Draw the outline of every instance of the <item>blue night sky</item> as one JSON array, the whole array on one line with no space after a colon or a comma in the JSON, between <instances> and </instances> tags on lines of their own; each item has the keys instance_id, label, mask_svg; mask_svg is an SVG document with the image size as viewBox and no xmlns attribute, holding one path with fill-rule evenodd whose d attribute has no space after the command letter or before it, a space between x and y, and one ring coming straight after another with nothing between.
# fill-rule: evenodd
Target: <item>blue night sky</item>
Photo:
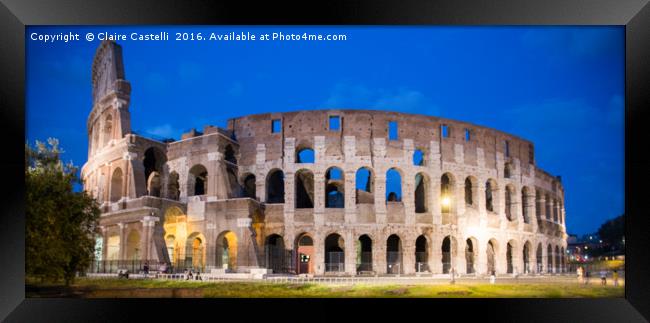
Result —
<instances>
[{"instance_id":1,"label":"blue night sky","mask_svg":"<svg viewBox=\"0 0 650 323\"><path fill-rule=\"evenodd\" d=\"M87 161L86 119L92 107L91 71L92 59L99 41L84 41L86 32L171 32L170 41L122 41L126 77L132 84L130 112L132 129L142 135L179 138L182 132L209 124L225 127L228 118L257 113L333 108L372 109L417 113L461 120L501 130L534 141L538 166L554 175L561 175L565 191L568 232L581 234L596 231L602 222L624 213L624 27L241 27L94 27L29 27L26 34L27 72L26 139L31 143L51 137L58 137L64 150L63 159L81 166ZM256 34L278 32L347 34L347 41L174 41L175 31L217 33L249 31ZM45 43L29 40L32 32L52 34L71 32L81 33L81 41Z\"/></svg>"}]
</instances>

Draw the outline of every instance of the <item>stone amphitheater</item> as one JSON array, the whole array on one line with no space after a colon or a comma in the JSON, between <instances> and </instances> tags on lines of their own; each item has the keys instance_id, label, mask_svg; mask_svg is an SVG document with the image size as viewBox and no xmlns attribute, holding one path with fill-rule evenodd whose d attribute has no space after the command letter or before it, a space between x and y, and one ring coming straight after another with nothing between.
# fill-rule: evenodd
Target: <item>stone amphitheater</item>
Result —
<instances>
[{"instance_id":1,"label":"stone amphitheater","mask_svg":"<svg viewBox=\"0 0 650 323\"><path fill-rule=\"evenodd\" d=\"M180 140L157 140L140 136L131 130L129 108L131 85L125 78L121 46L106 40L97 49L92 68L93 106L87 121L89 141L88 161L81 170L85 190L98 200L102 211L94 272L110 272L122 267L163 266L164 270L176 272L191 268L202 272L271 273L325 275L445 274L451 272L461 275L558 273L565 270L566 229L562 180L536 167L533 142L498 130L440 117L382 111L337 109L249 115L229 120L225 129L209 126L183 134Z\"/></svg>"}]
</instances>

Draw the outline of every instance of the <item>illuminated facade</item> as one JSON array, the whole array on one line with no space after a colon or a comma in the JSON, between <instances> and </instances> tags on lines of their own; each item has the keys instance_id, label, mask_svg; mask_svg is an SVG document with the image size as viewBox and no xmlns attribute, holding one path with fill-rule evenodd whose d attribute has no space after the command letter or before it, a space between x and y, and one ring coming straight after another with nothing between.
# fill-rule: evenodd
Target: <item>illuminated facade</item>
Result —
<instances>
[{"instance_id":1,"label":"illuminated facade","mask_svg":"<svg viewBox=\"0 0 650 323\"><path fill-rule=\"evenodd\" d=\"M176 270L191 267L209 272L224 270L246 273L254 268L268 268L275 272L325 274L413 274L417 272L470 274L558 272L564 270L566 242L564 192L560 179L536 167L532 142L499 131L459 121L421 115L365 110L326 110L260 114L231 119L225 129L210 126L184 134L180 140L164 142L143 137L131 132L129 112L131 85L125 78L120 45L105 40L98 48L93 65L93 90L94 106L88 119L89 157L81 172L87 190L101 202L101 261L143 261L168 264Z\"/></svg>"}]
</instances>

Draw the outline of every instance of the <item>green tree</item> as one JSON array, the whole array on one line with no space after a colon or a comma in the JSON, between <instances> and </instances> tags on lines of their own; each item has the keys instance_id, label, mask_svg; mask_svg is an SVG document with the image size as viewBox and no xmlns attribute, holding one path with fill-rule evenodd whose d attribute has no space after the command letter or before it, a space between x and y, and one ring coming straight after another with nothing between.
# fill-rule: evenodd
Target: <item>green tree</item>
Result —
<instances>
[{"instance_id":1,"label":"green tree","mask_svg":"<svg viewBox=\"0 0 650 323\"><path fill-rule=\"evenodd\" d=\"M82 271L90 265L93 255L95 241L94 237L98 232L98 222L100 211L96 201L84 191L74 193L74 184L82 182L76 175L78 168L71 163L64 164L60 159L59 141L54 138L49 138L46 143L36 141L36 146L32 147L26 142L25 150L26 214L26 276L38 278L42 281L64 281L67 286L73 282L76 272Z\"/></svg>"},{"instance_id":2,"label":"green tree","mask_svg":"<svg viewBox=\"0 0 650 323\"><path fill-rule=\"evenodd\" d=\"M600 226L598 233L601 239L617 250L622 250L624 246L623 245L623 240L625 232L624 230L625 218L623 214L613 219L607 221Z\"/></svg>"}]
</instances>

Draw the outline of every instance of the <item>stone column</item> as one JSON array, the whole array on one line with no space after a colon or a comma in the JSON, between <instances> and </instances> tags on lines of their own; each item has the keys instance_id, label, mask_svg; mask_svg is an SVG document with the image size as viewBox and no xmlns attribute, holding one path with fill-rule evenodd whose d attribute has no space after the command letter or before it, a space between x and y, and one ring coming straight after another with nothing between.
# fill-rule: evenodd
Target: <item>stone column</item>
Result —
<instances>
[{"instance_id":1,"label":"stone column","mask_svg":"<svg viewBox=\"0 0 650 323\"><path fill-rule=\"evenodd\" d=\"M385 172L381 172L377 170L372 170L376 173L374 175L375 179L374 192L375 204L374 202L376 217L376 223L381 224L385 224L387 220L386 217L386 176Z\"/></svg>"},{"instance_id":2,"label":"stone column","mask_svg":"<svg viewBox=\"0 0 650 323\"><path fill-rule=\"evenodd\" d=\"M356 178L355 180L356 173L356 169L344 170L344 191L345 223L351 224L352 223L356 223Z\"/></svg>"},{"instance_id":3,"label":"stone column","mask_svg":"<svg viewBox=\"0 0 650 323\"><path fill-rule=\"evenodd\" d=\"M488 263L487 252L487 248L488 242L486 241L478 240L478 246L474 246L475 257L476 261L475 267L477 274L484 275L489 275L487 268Z\"/></svg>"},{"instance_id":4,"label":"stone column","mask_svg":"<svg viewBox=\"0 0 650 323\"><path fill-rule=\"evenodd\" d=\"M457 238L456 260L455 262L456 264L456 274L466 274L467 270L467 262L465 257L465 253L466 243L464 240Z\"/></svg>"},{"instance_id":5,"label":"stone column","mask_svg":"<svg viewBox=\"0 0 650 323\"><path fill-rule=\"evenodd\" d=\"M325 257L324 259L325 250L324 241L325 237L320 234L315 234L313 242L314 244L314 256L313 254L314 260L313 267L316 275L323 275L325 272Z\"/></svg>"},{"instance_id":6,"label":"stone column","mask_svg":"<svg viewBox=\"0 0 650 323\"><path fill-rule=\"evenodd\" d=\"M355 240L351 231L349 229L348 232L343 233L345 240L345 249L344 253L345 265L345 273L349 275L356 275L356 249Z\"/></svg>"},{"instance_id":7,"label":"stone column","mask_svg":"<svg viewBox=\"0 0 650 323\"><path fill-rule=\"evenodd\" d=\"M440 274L443 272L442 259L442 239L445 237L439 233L433 235L432 239L431 252L431 269L432 273L436 274Z\"/></svg>"},{"instance_id":8,"label":"stone column","mask_svg":"<svg viewBox=\"0 0 650 323\"><path fill-rule=\"evenodd\" d=\"M405 221L405 225L410 226L414 225L416 221L415 214L415 205L414 201L415 189L415 175L410 173L411 172L404 171L404 175L402 179L402 200L404 207Z\"/></svg>"},{"instance_id":9,"label":"stone column","mask_svg":"<svg viewBox=\"0 0 650 323\"><path fill-rule=\"evenodd\" d=\"M373 264L373 270L378 274L387 274L386 251L386 236L382 234L378 234L376 240L373 240L372 250Z\"/></svg>"},{"instance_id":10,"label":"stone column","mask_svg":"<svg viewBox=\"0 0 650 323\"><path fill-rule=\"evenodd\" d=\"M323 170L319 169L314 171L314 196L313 200L314 204L313 213L314 223L318 226L323 225L326 221L324 214L326 205L325 196L325 187L326 183L325 174Z\"/></svg>"},{"instance_id":11,"label":"stone column","mask_svg":"<svg viewBox=\"0 0 650 323\"><path fill-rule=\"evenodd\" d=\"M453 188L455 193L452 202L452 214L457 217L465 214L465 210L464 187L464 178L456 178L455 183Z\"/></svg>"},{"instance_id":12,"label":"stone column","mask_svg":"<svg viewBox=\"0 0 650 323\"><path fill-rule=\"evenodd\" d=\"M159 218L154 216L145 216L141 221L142 223L144 239L143 240L144 244L142 246L142 250L144 251L143 255L143 259L149 260L152 259L152 246L154 245L153 238L153 231L155 223L159 221Z\"/></svg>"},{"instance_id":13,"label":"stone column","mask_svg":"<svg viewBox=\"0 0 650 323\"><path fill-rule=\"evenodd\" d=\"M433 225L442 225L441 200L441 191L440 182L441 180L439 175L437 177L438 173L433 173L436 175L432 175L431 182L430 191L431 207L431 211L433 218Z\"/></svg>"},{"instance_id":14,"label":"stone column","mask_svg":"<svg viewBox=\"0 0 650 323\"><path fill-rule=\"evenodd\" d=\"M104 226L99 226L100 231L102 236L102 252L101 250L102 255L101 259L103 260L107 260L108 252L107 254L108 246L108 228Z\"/></svg>"},{"instance_id":15,"label":"stone column","mask_svg":"<svg viewBox=\"0 0 650 323\"><path fill-rule=\"evenodd\" d=\"M266 181L267 171L264 166L266 162L266 151L265 144L257 144L256 151L256 157L255 161L256 171L256 194L259 201L266 201Z\"/></svg>"},{"instance_id":16,"label":"stone column","mask_svg":"<svg viewBox=\"0 0 650 323\"><path fill-rule=\"evenodd\" d=\"M117 224L119 228L120 236L119 256L119 260L123 260L126 259L126 230L126 225L122 222L121 222Z\"/></svg>"},{"instance_id":17,"label":"stone column","mask_svg":"<svg viewBox=\"0 0 650 323\"><path fill-rule=\"evenodd\" d=\"M401 271L402 273L407 275L414 274L416 270L415 269L415 240L408 238L402 242L402 262L403 268Z\"/></svg>"}]
</instances>

